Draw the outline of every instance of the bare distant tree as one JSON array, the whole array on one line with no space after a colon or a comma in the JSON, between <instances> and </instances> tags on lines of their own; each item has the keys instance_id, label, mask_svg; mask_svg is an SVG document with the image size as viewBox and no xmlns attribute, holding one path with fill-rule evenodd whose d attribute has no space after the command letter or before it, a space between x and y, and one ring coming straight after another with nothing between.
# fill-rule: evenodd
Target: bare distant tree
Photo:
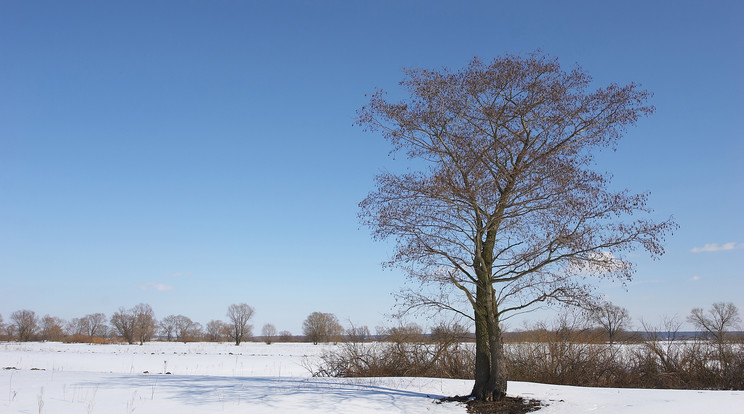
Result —
<instances>
[{"instance_id":1,"label":"bare distant tree","mask_svg":"<svg viewBox=\"0 0 744 414\"><path fill-rule=\"evenodd\" d=\"M92 313L94 314L89 314L83 317L84 323L85 328L86 326L86 334L91 337L103 337L107 336L108 331L108 327L106 322L106 318L105 314L101 313Z\"/></svg>"},{"instance_id":2,"label":"bare distant tree","mask_svg":"<svg viewBox=\"0 0 744 414\"><path fill-rule=\"evenodd\" d=\"M3 322L2 314L0 314L0 337L5 331L5 326Z\"/></svg>"},{"instance_id":3,"label":"bare distant tree","mask_svg":"<svg viewBox=\"0 0 744 414\"><path fill-rule=\"evenodd\" d=\"M441 343L458 343L466 340L469 335L468 329L463 325L457 322L442 322L431 329L431 334L430 336L433 341Z\"/></svg>"},{"instance_id":4,"label":"bare distant tree","mask_svg":"<svg viewBox=\"0 0 744 414\"><path fill-rule=\"evenodd\" d=\"M41 320L41 333L41 339L45 341L61 341L64 336L64 331L63 327L66 323L61 318L55 317L49 315L45 315Z\"/></svg>"},{"instance_id":5,"label":"bare distant tree","mask_svg":"<svg viewBox=\"0 0 744 414\"><path fill-rule=\"evenodd\" d=\"M389 328L384 328L378 331L378 334L384 335L387 341L398 343L403 343L422 342L424 338L424 331L422 327L415 323L408 323Z\"/></svg>"},{"instance_id":6,"label":"bare distant tree","mask_svg":"<svg viewBox=\"0 0 744 414\"><path fill-rule=\"evenodd\" d=\"M303 323L303 332L307 339L317 345L318 343L323 342L337 341L343 333L343 328L340 324L336 316L330 313L312 312Z\"/></svg>"},{"instance_id":7,"label":"bare distant tree","mask_svg":"<svg viewBox=\"0 0 744 414\"><path fill-rule=\"evenodd\" d=\"M200 336L201 330L201 325L193 321L186 316L182 315L175 315L175 330L176 340L180 342L186 342Z\"/></svg>"},{"instance_id":8,"label":"bare distant tree","mask_svg":"<svg viewBox=\"0 0 744 414\"><path fill-rule=\"evenodd\" d=\"M31 341L38 328L38 319L34 311L28 310L20 310L12 313L10 318L13 322L19 341L24 342Z\"/></svg>"},{"instance_id":9,"label":"bare distant tree","mask_svg":"<svg viewBox=\"0 0 744 414\"><path fill-rule=\"evenodd\" d=\"M203 327L201 323L196 322L192 322L192 323L188 329L183 335L182 340L183 342L192 341L200 341L204 339L205 335Z\"/></svg>"},{"instance_id":10,"label":"bare distant tree","mask_svg":"<svg viewBox=\"0 0 744 414\"><path fill-rule=\"evenodd\" d=\"M293 337L291 332L287 330L282 330L284 331L279 332L279 341L284 342L288 342L292 341Z\"/></svg>"},{"instance_id":11,"label":"bare distant tree","mask_svg":"<svg viewBox=\"0 0 744 414\"><path fill-rule=\"evenodd\" d=\"M739 328L742 321L737 307L732 303L719 302L712 305L706 314L701 307L692 309L691 313L686 320L696 327L712 337L713 340L720 344L724 344L728 332Z\"/></svg>"},{"instance_id":12,"label":"bare distant tree","mask_svg":"<svg viewBox=\"0 0 744 414\"><path fill-rule=\"evenodd\" d=\"M368 342L371 338L371 334L369 329L366 325L364 326L355 326L352 324L346 331L346 337L349 342L358 343Z\"/></svg>"},{"instance_id":13,"label":"bare distant tree","mask_svg":"<svg viewBox=\"0 0 744 414\"><path fill-rule=\"evenodd\" d=\"M618 334L624 331L627 326L632 322L627 309L614 305L609 302L605 302L600 305L591 309L590 314L591 320L599 325L604 330L608 337L610 345L614 343Z\"/></svg>"},{"instance_id":14,"label":"bare distant tree","mask_svg":"<svg viewBox=\"0 0 744 414\"><path fill-rule=\"evenodd\" d=\"M159 323L161 335L165 336L166 340L169 342L173 340L175 334L176 326L176 315L169 315L161 319Z\"/></svg>"},{"instance_id":15,"label":"bare distant tree","mask_svg":"<svg viewBox=\"0 0 744 414\"><path fill-rule=\"evenodd\" d=\"M262 328L262 333L263 339L266 344L271 344L276 336L277 332L276 328L273 324L267 323Z\"/></svg>"},{"instance_id":16,"label":"bare distant tree","mask_svg":"<svg viewBox=\"0 0 744 414\"><path fill-rule=\"evenodd\" d=\"M475 321L475 381L471 396L479 400L500 400L506 396L507 374L500 323L510 316L549 302L583 303L595 298L592 285L583 279L594 276L629 281L633 272L628 252L641 248L655 257L663 253L663 236L677 226L672 221L654 222L646 205L648 195L612 190L609 175L596 172L593 157L603 147L614 148L626 128L655 109L645 103L651 94L634 83L624 86L613 84L593 90L591 77L579 68L564 71L556 59L537 53L526 56L504 56L487 63L476 58L460 71L410 69L401 83L410 97L402 101L390 101L382 90L372 94L369 104L359 111L358 124L372 131L380 131L396 151L403 151L421 167L403 174L385 173L378 176L376 189L361 202L360 221L371 228L375 239L393 239L398 243L389 263L403 268L418 286L405 293L403 312L423 307L456 312Z\"/></svg>"},{"instance_id":17,"label":"bare distant tree","mask_svg":"<svg viewBox=\"0 0 744 414\"><path fill-rule=\"evenodd\" d=\"M118 311L114 312L110 320L112 326L118 335L124 339L129 344L133 344L135 339L135 319L133 314L122 307L120 307Z\"/></svg>"},{"instance_id":18,"label":"bare distant tree","mask_svg":"<svg viewBox=\"0 0 744 414\"><path fill-rule=\"evenodd\" d=\"M111 324L118 334L130 344L133 344L137 340L141 345L150 340L155 334L157 327L157 323L152 308L147 304L141 303L126 311L122 306L118 311L114 313L110 320Z\"/></svg>"},{"instance_id":19,"label":"bare distant tree","mask_svg":"<svg viewBox=\"0 0 744 414\"><path fill-rule=\"evenodd\" d=\"M230 321L230 338L235 341L236 346L240 345L242 340L252 337L252 325L248 324L248 322L252 317L254 313L254 309L245 303L238 304L233 304L229 306L227 314L228 318Z\"/></svg>"},{"instance_id":20,"label":"bare distant tree","mask_svg":"<svg viewBox=\"0 0 744 414\"><path fill-rule=\"evenodd\" d=\"M81 336L86 336L90 338L107 336L108 332L108 327L105 314L101 313L95 313L93 314L88 314L81 318L74 318L67 323L65 329L68 335Z\"/></svg>"},{"instance_id":21,"label":"bare distant tree","mask_svg":"<svg viewBox=\"0 0 744 414\"><path fill-rule=\"evenodd\" d=\"M157 321L150 305L142 303L140 303L131 310L135 322L134 329L135 339L137 339L141 345L150 340L155 335L157 327Z\"/></svg>"},{"instance_id":22,"label":"bare distant tree","mask_svg":"<svg viewBox=\"0 0 744 414\"><path fill-rule=\"evenodd\" d=\"M87 334L87 330L84 324L84 318L73 318L67 323L66 328L66 334L73 336L82 336Z\"/></svg>"},{"instance_id":23,"label":"bare distant tree","mask_svg":"<svg viewBox=\"0 0 744 414\"><path fill-rule=\"evenodd\" d=\"M8 338L11 339L16 337L16 333L17 329L16 325L11 323L12 324L7 324L5 327L5 331Z\"/></svg>"},{"instance_id":24,"label":"bare distant tree","mask_svg":"<svg viewBox=\"0 0 744 414\"><path fill-rule=\"evenodd\" d=\"M211 342L222 342L229 332L229 328L225 322L218 320L210 320L206 326L206 330L207 340Z\"/></svg>"}]
</instances>

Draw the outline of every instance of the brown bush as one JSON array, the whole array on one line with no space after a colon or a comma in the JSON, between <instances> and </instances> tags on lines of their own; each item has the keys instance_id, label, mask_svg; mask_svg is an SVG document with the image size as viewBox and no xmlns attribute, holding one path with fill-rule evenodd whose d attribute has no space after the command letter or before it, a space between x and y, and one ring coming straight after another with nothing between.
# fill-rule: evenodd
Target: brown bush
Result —
<instances>
[{"instance_id":1,"label":"brown bush","mask_svg":"<svg viewBox=\"0 0 744 414\"><path fill-rule=\"evenodd\" d=\"M606 387L701 389L744 389L744 343L733 341L723 343L701 339L681 340L678 334L680 324L673 320L666 320L662 328L646 327L645 339L639 343L612 344L598 343L585 330L561 324L554 330L533 330L531 340L508 345L506 349L511 380L571 385Z\"/></svg>"},{"instance_id":2,"label":"brown bush","mask_svg":"<svg viewBox=\"0 0 744 414\"><path fill-rule=\"evenodd\" d=\"M744 342L740 339L723 343L701 339L681 340L677 334L679 325L668 323L661 329L647 329L645 340L622 344L605 342L605 333L588 327L581 319L563 318L550 329L543 324L521 335L522 342L509 343L505 346L510 380L581 386L608 387L744 390ZM409 376L472 379L474 368L473 344L464 344L457 340L421 341L405 341L403 336L395 335L396 342L357 343L351 342L339 345L335 350L322 354L319 364L309 367L314 376L362 377Z\"/></svg>"},{"instance_id":3,"label":"brown bush","mask_svg":"<svg viewBox=\"0 0 744 414\"><path fill-rule=\"evenodd\" d=\"M399 329L395 329L390 337L396 341L390 342L374 342L370 343L350 342L339 344L335 350L323 353L319 364L307 367L314 376L347 377L411 377L470 378L474 368L474 355L471 349L457 341L440 340L432 343L406 340L410 338L422 339L421 333L407 330L403 335Z\"/></svg>"},{"instance_id":4,"label":"brown bush","mask_svg":"<svg viewBox=\"0 0 744 414\"><path fill-rule=\"evenodd\" d=\"M118 343L118 340L111 338L105 338L97 336L92 337L88 335L80 334L76 334L72 335L69 335L64 338L62 342L69 343L79 343L102 344L109 344Z\"/></svg>"},{"instance_id":5,"label":"brown bush","mask_svg":"<svg viewBox=\"0 0 744 414\"><path fill-rule=\"evenodd\" d=\"M506 345L505 351L509 372L509 377L513 380L570 385L591 386L611 386L628 379L623 369L617 365L620 347L604 344L606 335L602 330L593 329L585 315L568 313L560 316L552 328L541 322L522 335L521 342Z\"/></svg>"}]
</instances>

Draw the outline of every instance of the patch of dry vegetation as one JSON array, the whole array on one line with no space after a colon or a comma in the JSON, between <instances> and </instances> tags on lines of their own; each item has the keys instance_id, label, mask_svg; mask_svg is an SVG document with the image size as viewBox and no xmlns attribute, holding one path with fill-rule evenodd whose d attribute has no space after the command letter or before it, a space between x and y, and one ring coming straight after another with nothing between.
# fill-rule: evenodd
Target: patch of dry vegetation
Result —
<instances>
[{"instance_id":1,"label":"patch of dry vegetation","mask_svg":"<svg viewBox=\"0 0 744 414\"><path fill-rule=\"evenodd\" d=\"M550 327L542 324L520 334L517 341L505 345L510 380L593 387L703 389L744 390L744 337L731 335L726 341L716 341L700 337L680 341L679 324L667 323L664 328L653 329L649 327L643 338L626 335L613 344L606 343L602 332L592 328L579 318L563 317ZM385 338L385 342L351 342L340 344L337 348L322 355L320 363L310 369L315 376L347 377L374 377L397 376L472 379L475 364L472 344L464 343L455 336L424 337L403 335Z\"/></svg>"}]
</instances>

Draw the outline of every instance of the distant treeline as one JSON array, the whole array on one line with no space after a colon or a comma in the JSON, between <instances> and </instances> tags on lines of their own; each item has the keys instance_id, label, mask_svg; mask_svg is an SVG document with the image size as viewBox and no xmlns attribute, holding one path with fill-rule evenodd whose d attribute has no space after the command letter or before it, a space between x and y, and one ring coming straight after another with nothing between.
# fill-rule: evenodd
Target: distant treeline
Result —
<instances>
[{"instance_id":1,"label":"distant treeline","mask_svg":"<svg viewBox=\"0 0 744 414\"><path fill-rule=\"evenodd\" d=\"M443 337L461 342L473 342L476 336L466 326L457 322L441 322L427 330L412 322L390 327L376 327L373 334L367 326L342 327L335 315L329 313L313 312L303 321L302 334L296 335L286 330L278 331L273 324L267 323L262 327L260 335L253 335L253 327L249 322L255 310L245 303L229 305L226 315L228 320L212 320L203 325L184 315L169 315L157 320L150 305L141 303L129 309L121 307L109 317L102 313L91 313L68 321L49 315L38 317L34 311L25 309L13 312L6 322L0 314L0 341L53 341L107 343L113 342L142 343L154 340L188 342L204 341L217 342L234 341L238 346L242 341L285 342L355 342L378 341L407 342L437 342ZM509 331L506 327L503 335L504 343L535 342L547 337L549 333L570 334L574 341L585 343L641 343L649 340L680 341L706 339L720 341L744 337L738 310L732 303L716 303L706 312L699 308L693 309L686 320L700 331L680 331L681 321L667 318L659 327L642 323L644 330L627 330L630 320L627 310L609 303L605 303L592 309L563 313L555 323L539 322L518 331Z\"/></svg>"}]
</instances>

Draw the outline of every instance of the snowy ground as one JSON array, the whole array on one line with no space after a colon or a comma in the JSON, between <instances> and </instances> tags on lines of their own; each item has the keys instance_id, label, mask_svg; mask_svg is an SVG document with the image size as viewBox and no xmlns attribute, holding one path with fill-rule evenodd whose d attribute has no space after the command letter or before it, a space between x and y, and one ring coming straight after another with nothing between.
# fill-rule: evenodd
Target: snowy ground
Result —
<instances>
[{"instance_id":1,"label":"snowy ground","mask_svg":"<svg viewBox=\"0 0 744 414\"><path fill-rule=\"evenodd\" d=\"M472 386L471 381L418 378L389 378L343 379L311 378L303 365L331 345L243 343L239 348L229 344L197 343L148 343L143 346L42 343L0 343L0 413L138 413L301 413L466 413L465 408L457 404L435 404L435 398L467 394ZM510 382L509 394L540 400L550 405L540 410L540 414L597 413L668 413L672 414L713 413L744 413L744 392L613 389L586 388Z\"/></svg>"}]
</instances>

